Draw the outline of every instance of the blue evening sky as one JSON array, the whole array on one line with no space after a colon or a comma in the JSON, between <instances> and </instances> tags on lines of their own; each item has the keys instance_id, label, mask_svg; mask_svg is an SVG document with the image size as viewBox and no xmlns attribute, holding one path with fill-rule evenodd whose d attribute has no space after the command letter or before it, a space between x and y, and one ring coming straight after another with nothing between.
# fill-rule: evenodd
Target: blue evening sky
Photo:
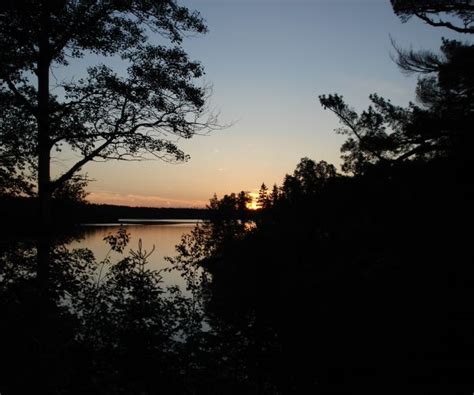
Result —
<instances>
[{"instance_id":1,"label":"blue evening sky","mask_svg":"<svg viewBox=\"0 0 474 395\"><path fill-rule=\"evenodd\" d=\"M430 27L415 18L404 24L394 15L389 0L183 0L179 3L199 11L208 23L209 34L186 39L184 46L193 59L199 59L207 70L203 83L213 84L212 107L219 111L221 123L233 123L231 127L204 137L197 136L180 144L192 157L187 164L172 165L157 161L138 163L112 162L88 165L83 169L95 180L89 187L92 201L155 206L203 206L215 191L219 195L242 190L257 191L262 181L280 184L285 173L291 173L301 157L307 156L316 160L324 160L340 165L339 148L344 138L333 131L338 125L337 117L320 107L317 96L326 93L340 93L356 110L368 106L368 94L376 92L402 106L413 100L416 77L403 75L391 59L391 36L401 47L438 50L442 36L457 37L448 30ZM57 162L58 170L67 163L65 159ZM85 59L74 67L79 67L89 60Z\"/></svg>"}]
</instances>

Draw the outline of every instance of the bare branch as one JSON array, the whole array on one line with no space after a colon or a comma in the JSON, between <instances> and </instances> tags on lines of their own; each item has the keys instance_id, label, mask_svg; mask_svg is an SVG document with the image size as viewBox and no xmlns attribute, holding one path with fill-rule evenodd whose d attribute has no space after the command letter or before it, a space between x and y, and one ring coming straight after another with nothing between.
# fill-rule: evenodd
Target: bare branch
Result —
<instances>
[{"instance_id":1,"label":"bare branch","mask_svg":"<svg viewBox=\"0 0 474 395\"><path fill-rule=\"evenodd\" d=\"M56 189L66 181L72 178L76 172L80 170L84 165L90 161L95 157L112 142L112 138L107 140L89 154L85 156L68 170L55 180L50 182L50 187L52 192Z\"/></svg>"},{"instance_id":2,"label":"bare branch","mask_svg":"<svg viewBox=\"0 0 474 395\"><path fill-rule=\"evenodd\" d=\"M416 16L428 24L434 27L445 27L450 29L459 33L465 33L470 34L474 33L474 28L469 27L465 26L464 28L456 26L449 22L444 21L440 19L437 21L435 21L427 16L426 15L425 13L415 13Z\"/></svg>"}]
</instances>

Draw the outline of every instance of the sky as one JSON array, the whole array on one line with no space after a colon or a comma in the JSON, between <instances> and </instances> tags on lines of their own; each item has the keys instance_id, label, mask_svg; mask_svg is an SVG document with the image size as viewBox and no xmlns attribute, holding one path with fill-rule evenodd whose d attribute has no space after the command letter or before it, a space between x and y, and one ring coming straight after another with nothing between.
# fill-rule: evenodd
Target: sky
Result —
<instances>
[{"instance_id":1,"label":"sky","mask_svg":"<svg viewBox=\"0 0 474 395\"><path fill-rule=\"evenodd\" d=\"M321 108L318 94L340 93L352 107L360 111L368 106L368 94L377 93L396 104L405 105L414 100L416 76L403 75L391 59L391 37L400 47L438 50L442 37L459 37L448 30L430 27L415 18L403 24L393 13L389 0L180 0L180 4L199 11L209 27L209 32L205 35L186 38L183 46L192 59L200 60L207 74L200 83L213 85L213 92L209 106L219 114L219 122L230 127L180 142L179 146L192 157L186 164L171 164L159 161L90 163L82 169L93 180L88 187L90 202L156 207L204 207L210 197L243 190L256 193L263 181L269 186L281 183L285 174L292 173L301 157L327 161L339 167L341 162L339 149L345 137L334 133L339 121L334 114ZM53 174L58 174L74 161L73 154L54 160ZM93 58L84 58L74 64L69 72L74 78Z\"/></svg>"}]
</instances>

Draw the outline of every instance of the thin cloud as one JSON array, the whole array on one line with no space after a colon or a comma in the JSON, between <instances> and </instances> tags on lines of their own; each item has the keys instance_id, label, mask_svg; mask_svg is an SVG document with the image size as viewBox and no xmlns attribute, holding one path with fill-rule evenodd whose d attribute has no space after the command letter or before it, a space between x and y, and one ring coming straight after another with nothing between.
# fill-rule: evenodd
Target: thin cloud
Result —
<instances>
[{"instance_id":1,"label":"thin cloud","mask_svg":"<svg viewBox=\"0 0 474 395\"><path fill-rule=\"evenodd\" d=\"M128 194L123 194L104 191L96 191L91 193L87 196L87 200L92 203L103 204L122 205L144 207L165 207L188 208L202 208L206 206L207 201L195 200L191 200L171 199L166 197Z\"/></svg>"}]
</instances>

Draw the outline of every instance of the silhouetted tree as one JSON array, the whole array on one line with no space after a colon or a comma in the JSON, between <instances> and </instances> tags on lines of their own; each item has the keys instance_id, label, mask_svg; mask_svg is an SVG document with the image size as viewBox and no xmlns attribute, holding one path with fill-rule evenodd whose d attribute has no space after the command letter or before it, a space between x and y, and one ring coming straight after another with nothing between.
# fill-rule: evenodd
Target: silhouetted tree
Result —
<instances>
[{"instance_id":1,"label":"silhouetted tree","mask_svg":"<svg viewBox=\"0 0 474 395\"><path fill-rule=\"evenodd\" d=\"M71 178L66 181L59 187L53 192L53 199L63 202L74 203L86 203L86 197L88 194L85 189L89 181L85 178L76 176Z\"/></svg>"},{"instance_id":2,"label":"silhouetted tree","mask_svg":"<svg viewBox=\"0 0 474 395\"><path fill-rule=\"evenodd\" d=\"M406 109L394 105L390 102L374 94L369 96L373 104L359 115L343 101L342 95L334 95L321 95L319 99L323 107L335 113L343 127L336 129L338 133L350 136L341 148L343 162L342 167L343 171L358 174L363 173L368 166L383 162L395 161L405 159L415 155L424 153L424 140L420 140L417 136L413 138L404 135L404 129L409 123L414 111L418 111L417 106L411 105L411 109Z\"/></svg>"},{"instance_id":3,"label":"silhouetted tree","mask_svg":"<svg viewBox=\"0 0 474 395\"><path fill-rule=\"evenodd\" d=\"M97 261L91 251L86 249L68 249L62 245L55 246L50 253L54 263L51 268L47 315L37 308L42 297L34 286L36 255L33 246L25 242L0 247L0 315L2 319L0 335L2 369L0 387L3 393L24 393L34 391L45 393L74 393L80 388L81 392L92 393L104 392L125 393L141 392L145 388L154 393L160 391L186 393L189 382L182 379L194 370L188 349L201 331L202 313L199 309L200 302L163 283L161 272L148 268L147 261L154 249L146 251L141 242L126 255L122 255L129 242L129 234L122 227L118 232L105 238L110 247L109 252L102 261ZM45 332L42 337L37 336L41 326ZM112 259L112 252L119 259Z\"/></svg>"},{"instance_id":4,"label":"silhouetted tree","mask_svg":"<svg viewBox=\"0 0 474 395\"><path fill-rule=\"evenodd\" d=\"M343 162L343 170L355 174L364 173L367 168L376 164L394 165L409 161L426 161L437 158L454 158L458 161L468 163L471 157L470 150L474 142L472 134L474 97L474 45L453 40L443 39L440 55L429 51L403 50L394 45L397 52L396 62L403 72L420 74L416 88L417 104L412 103L406 108L393 105L390 101L373 94L370 98L372 105L359 115L345 103L340 95L319 96L322 106L334 112L343 126L337 132L350 135L341 148ZM465 2L435 2L441 5L451 3L455 8L458 4L461 9ZM425 3L415 2L402 2L417 4L423 9ZM438 12L434 7L432 13Z\"/></svg>"},{"instance_id":5,"label":"silhouetted tree","mask_svg":"<svg viewBox=\"0 0 474 395\"><path fill-rule=\"evenodd\" d=\"M269 199L272 207L274 207L277 205L280 198L280 190L276 183L275 183L272 188L272 190L269 196Z\"/></svg>"},{"instance_id":6,"label":"silhouetted tree","mask_svg":"<svg viewBox=\"0 0 474 395\"><path fill-rule=\"evenodd\" d=\"M303 193L301 183L296 177L292 175L286 174L284 178L283 183L281 188L282 194L286 200L292 203L298 201L301 197Z\"/></svg>"},{"instance_id":7,"label":"silhouetted tree","mask_svg":"<svg viewBox=\"0 0 474 395\"><path fill-rule=\"evenodd\" d=\"M204 260L214 255L219 255L219 252L234 244L236 240L240 240L248 233L250 218L249 219L247 204L252 201L250 195L246 191L242 191L237 194L233 193L224 195L220 200L215 193L207 206L209 221L197 226L191 235L187 235L183 236L182 241L178 250L182 257L174 263L185 269L187 264L194 268L200 260Z\"/></svg>"},{"instance_id":8,"label":"silhouetted tree","mask_svg":"<svg viewBox=\"0 0 474 395\"><path fill-rule=\"evenodd\" d=\"M236 217L236 215L241 214L247 210L247 206L252 200L248 192L242 191L237 194L233 193L224 195L220 200L215 193L212 199L211 198L207 208L220 216L226 216L230 218Z\"/></svg>"},{"instance_id":9,"label":"silhouetted tree","mask_svg":"<svg viewBox=\"0 0 474 395\"><path fill-rule=\"evenodd\" d=\"M237 210L241 213L245 213L248 209L248 204L252 203L252 198L249 193L245 191L241 191L237 196Z\"/></svg>"},{"instance_id":10,"label":"silhouetted tree","mask_svg":"<svg viewBox=\"0 0 474 395\"><path fill-rule=\"evenodd\" d=\"M262 183L261 187L260 187L257 200L257 204L259 208L264 209L269 207L270 201L268 191L268 187L264 184L266 183Z\"/></svg>"},{"instance_id":11,"label":"silhouetted tree","mask_svg":"<svg viewBox=\"0 0 474 395\"><path fill-rule=\"evenodd\" d=\"M293 175L300 183L304 194L313 195L323 188L326 182L330 179L336 177L336 170L334 166L324 161L316 162L306 157L301 159L296 168Z\"/></svg>"},{"instance_id":12,"label":"silhouetted tree","mask_svg":"<svg viewBox=\"0 0 474 395\"><path fill-rule=\"evenodd\" d=\"M337 173L335 168L333 165L323 161L317 162L304 156L297 165L293 175L286 175L281 188L284 197L290 201L294 202L303 197L313 197L324 188L325 184L331 179L336 177Z\"/></svg>"},{"instance_id":13,"label":"silhouetted tree","mask_svg":"<svg viewBox=\"0 0 474 395\"><path fill-rule=\"evenodd\" d=\"M220 224L216 222L188 237L178 250L181 254L175 261L200 267L209 273L206 306L210 320L222 337L218 340L238 362L229 363L227 373L236 365L242 367L246 381L252 383L256 370L260 386L270 393L320 393L350 390L361 383L378 381L383 384L394 381L413 384L415 392L429 392L443 383L448 390L472 386L472 358L466 354L465 344L473 345L473 321L461 317L472 315L472 305L466 295L472 295L472 254L468 235L462 223L472 220L472 168L461 177L455 172L459 164L472 163L473 87L472 46L444 40L441 54L416 53L407 58L406 71L423 72L417 86L418 103L402 108L376 95L371 95L371 107L359 114L351 109L339 95L321 96L321 105L336 113L343 126L341 132L350 135L343 147L344 170L355 173L355 177L340 177L332 165L303 158L293 173L286 175L280 193L277 186L273 188L274 202L279 201L278 210L262 210L257 218L255 231L244 233L238 238L212 239ZM406 2L423 8L425 4L440 5L448 2ZM247 352L234 353L236 343ZM414 354L422 356L413 364ZM290 275L298 273L296 282ZM451 2L463 5L473 2Z\"/></svg>"},{"instance_id":14,"label":"silhouetted tree","mask_svg":"<svg viewBox=\"0 0 474 395\"><path fill-rule=\"evenodd\" d=\"M0 156L0 195L11 196L30 196L34 194L34 178L29 171L30 167L28 161L19 161L17 156L11 153L11 152L3 152ZM4 151L4 145L0 149L0 150Z\"/></svg>"},{"instance_id":15,"label":"silhouetted tree","mask_svg":"<svg viewBox=\"0 0 474 395\"><path fill-rule=\"evenodd\" d=\"M30 196L34 194L35 174L36 164L37 160L34 153L35 142L27 132L22 133L18 130L28 131L35 128L35 120L25 116L25 112L21 107L21 102L17 101L18 106L5 106L3 103L10 100L9 94L0 89L0 103L2 114L2 118L0 126L0 194L11 196Z\"/></svg>"},{"instance_id":16,"label":"silhouetted tree","mask_svg":"<svg viewBox=\"0 0 474 395\"><path fill-rule=\"evenodd\" d=\"M2 143L15 133L22 135L19 142L23 144L27 136L28 143L22 146L20 160L15 166L19 177L26 162L25 158L35 158L37 164L30 170L36 173L42 223L46 226L50 221L50 199L54 191L71 178L87 163L93 160L137 160L148 154L167 160L186 160L187 156L172 141L173 136L188 138L212 125L214 121L213 117L202 119L206 98L206 89L196 86L192 81L203 74L201 64L190 60L180 45L185 34L206 32L206 27L199 14L179 5L174 0L146 1L46 1L20 0L2 2L0 10L0 47L2 54L0 65L0 90L3 121L0 127ZM120 56L127 69L125 75L120 75L109 66L102 64L87 69L87 75L77 81L58 82L55 95L51 94L50 74L53 67L66 67L74 59L83 57L92 53L101 57ZM56 179L51 180L50 171L51 155L65 147L77 152L81 157L78 161ZM172 46L157 45L151 42L150 34L159 35Z\"/></svg>"},{"instance_id":17,"label":"silhouetted tree","mask_svg":"<svg viewBox=\"0 0 474 395\"><path fill-rule=\"evenodd\" d=\"M433 27L444 27L460 33L474 33L474 4L469 0L391 0L394 11L401 19L404 23L414 15ZM453 22L453 18L459 19L460 23Z\"/></svg>"}]
</instances>

